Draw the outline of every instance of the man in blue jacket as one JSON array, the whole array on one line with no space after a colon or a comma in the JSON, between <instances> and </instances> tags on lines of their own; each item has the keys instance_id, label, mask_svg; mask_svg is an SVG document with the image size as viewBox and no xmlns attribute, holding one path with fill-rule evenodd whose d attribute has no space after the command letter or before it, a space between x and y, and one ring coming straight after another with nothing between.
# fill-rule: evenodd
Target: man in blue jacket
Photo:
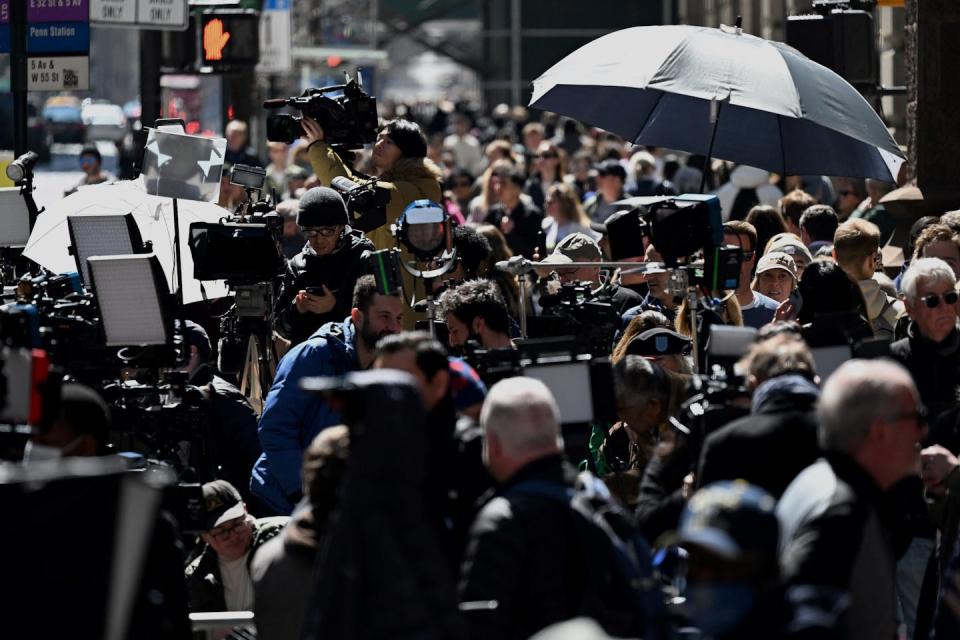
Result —
<instances>
[{"instance_id":1,"label":"man in blue jacket","mask_svg":"<svg viewBox=\"0 0 960 640\"><path fill-rule=\"evenodd\" d=\"M301 482L300 473L304 449L321 430L339 423L339 416L323 401L302 391L298 382L305 377L342 375L348 372L367 368L372 364L376 342L384 336L401 332L404 308L400 295L378 295L373 276L367 275L358 279L353 296L353 307L349 316L341 323L328 323L286 354L279 364L274 382L266 399L258 430L263 452L251 473L251 491L265 509L287 516L301 497Z\"/></svg>"}]
</instances>

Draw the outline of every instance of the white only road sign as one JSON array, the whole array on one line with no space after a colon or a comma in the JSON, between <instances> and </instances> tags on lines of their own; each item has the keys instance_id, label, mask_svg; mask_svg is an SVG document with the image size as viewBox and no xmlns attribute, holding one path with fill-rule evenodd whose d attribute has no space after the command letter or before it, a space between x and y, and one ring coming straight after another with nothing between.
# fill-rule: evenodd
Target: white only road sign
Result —
<instances>
[{"instance_id":1,"label":"white only road sign","mask_svg":"<svg viewBox=\"0 0 960 640\"><path fill-rule=\"evenodd\" d=\"M291 14L289 9L269 9L265 8L262 12L260 18L260 61L256 70L265 73L281 73L288 72L292 69L291 50Z\"/></svg>"},{"instance_id":2,"label":"white only road sign","mask_svg":"<svg viewBox=\"0 0 960 640\"><path fill-rule=\"evenodd\" d=\"M113 26L143 29L159 29L182 30L188 28L188 0L90 0L90 23L100 26Z\"/></svg>"},{"instance_id":3,"label":"white only road sign","mask_svg":"<svg viewBox=\"0 0 960 640\"><path fill-rule=\"evenodd\" d=\"M66 56L52 57L28 57L28 91L54 91L73 90L84 91L89 90L89 56Z\"/></svg>"}]
</instances>

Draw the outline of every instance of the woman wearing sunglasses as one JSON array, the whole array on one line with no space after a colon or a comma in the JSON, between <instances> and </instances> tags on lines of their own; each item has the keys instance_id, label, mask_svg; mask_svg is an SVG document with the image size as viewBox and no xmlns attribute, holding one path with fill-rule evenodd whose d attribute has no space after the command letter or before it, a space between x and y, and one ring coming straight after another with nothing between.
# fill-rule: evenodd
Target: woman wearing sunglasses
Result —
<instances>
[{"instance_id":1,"label":"woman wearing sunglasses","mask_svg":"<svg viewBox=\"0 0 960 640\"><path fill-rule=\"evenodd\" d=\"M957 329L958 311L958 295L956 291L956 279L950 266L939 258L920 258L912 262L902 281L905 307L911 321L907 330L908 337L891 344L891 353L907 367L915 381L923 402L928 408L932 418L956 404L955 396L960 377L958 362L960 355L960 334Z\"/></svg>"}]
</instances>

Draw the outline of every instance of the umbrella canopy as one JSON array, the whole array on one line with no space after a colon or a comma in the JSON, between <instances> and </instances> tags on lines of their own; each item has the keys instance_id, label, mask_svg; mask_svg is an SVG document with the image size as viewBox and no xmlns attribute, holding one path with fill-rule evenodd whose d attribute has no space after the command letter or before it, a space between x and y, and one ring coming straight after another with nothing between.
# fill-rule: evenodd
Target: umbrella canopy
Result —
<instances>
[{"instance_id":1,"label":"umbrella canopy","mask_svg":"<svg viewBox=\"0 0 960 640\"><path fill-rule=\"evenodd\" d=\"M680 25L629 28L602 36L571 53L535 80L531 107L559 113L618 134L633 143L682 150L755 166L784 175L816 174L871 178L894 183L904 157L881 119L862 96L840 76L788 46L741 33L738 28L713 28Z\"/></svg>"},{"instance_id":2,"label":"umbrella canopy","mask_svg":"<svg viewBox=\"0 0 960 640\"><path fill-rule=\"evenodd\" d=\"M68 249L70 242L67 220L67 215L123 214L132 213L144 241L152 241L153 249L164 272L171 292L176 290L173 211L172 200L147 194L141 181L137 180L86 186L49 207L39 215L23 254L54 273L76 272L76 264ZM214 203L194 201L178 201L181 254L183 265L184 304L228 295L229 291L223 281L201 282L193 278L193 259L187 243L190 222L216 222L229 213Z\"/></svg>"}]
</instances>

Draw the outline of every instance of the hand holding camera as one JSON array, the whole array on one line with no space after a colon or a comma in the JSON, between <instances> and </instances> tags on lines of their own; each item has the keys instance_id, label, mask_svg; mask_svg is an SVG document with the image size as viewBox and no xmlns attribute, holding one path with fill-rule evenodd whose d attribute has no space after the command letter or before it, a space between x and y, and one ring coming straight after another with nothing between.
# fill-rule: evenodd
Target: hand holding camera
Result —
<instances>
[{"instance_id":1,"label":"hand holding camera","mask_svg":"<svg viewBox=\"0 0 960 640\"><path fill-rule=\"evenodd\" d=\"M302 119L301 124L304 133L301 137L305 140L308 145L312 144L315 142L324 142L325 136L322 126L314 119L304 115Z\"/></svg>"},{"instance_id":2,"label":"hand holding camera","mask_svg":"<svg viewBox=\"0 0 960 640\"><path fill-rule=\"evenodd\" d=\"M307 289L299 291L294 300L297 311L301 314L309 312L319 314L324 314L330 312L334 307L336 303L336 298L326 285L322 285L322 287L311 287Z\"/></svg>"}]
</instances>

